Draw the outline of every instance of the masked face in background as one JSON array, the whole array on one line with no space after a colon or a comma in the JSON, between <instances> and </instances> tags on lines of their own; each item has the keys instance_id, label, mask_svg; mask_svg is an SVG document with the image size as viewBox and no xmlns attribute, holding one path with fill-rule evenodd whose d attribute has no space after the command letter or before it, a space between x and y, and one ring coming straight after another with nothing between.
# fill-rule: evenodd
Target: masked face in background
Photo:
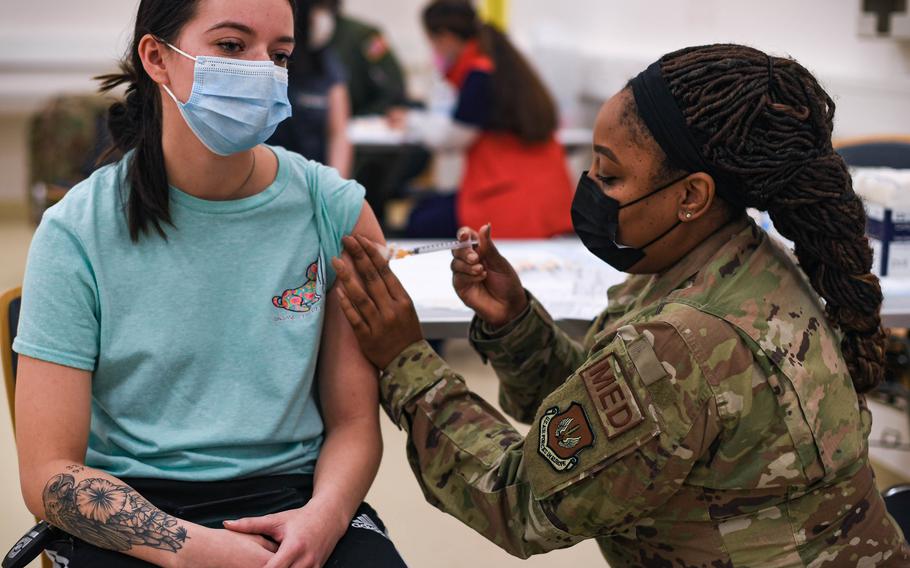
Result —
<instances>
[{"instance_id":1,"label":"masked face in background","mask_svg":"<svg viewBox=\"0 0 910 568\"><path fill-rule=\"evenodd\" d=\"M321 7L317 7L312 10L311 15L309 41L308 47L312 50L317 51L327 46L334 34L336 27L336 17L329 9Z\"/></svg>"}]
</instances>

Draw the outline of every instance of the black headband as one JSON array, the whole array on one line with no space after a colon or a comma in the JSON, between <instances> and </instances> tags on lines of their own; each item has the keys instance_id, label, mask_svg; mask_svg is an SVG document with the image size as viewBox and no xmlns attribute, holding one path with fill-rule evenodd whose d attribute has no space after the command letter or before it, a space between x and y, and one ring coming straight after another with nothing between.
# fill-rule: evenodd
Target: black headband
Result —
<instances>
[{"instance_id":1,"label":"black headband","mask_svg":"<svg viewBox=\"0 0 910 568\"><path fill-rule=\"evenodd\" d=\"M671 165L675 168L690 172L704 172L710 174L715 181L716 190L721 197L737 205L741 205L741 198L735 194L719 174L705 161L678 105L661 71L659 62L654 62L630 81L639 114L654 138L669 160Z\"/></svg>"}]
</instances>

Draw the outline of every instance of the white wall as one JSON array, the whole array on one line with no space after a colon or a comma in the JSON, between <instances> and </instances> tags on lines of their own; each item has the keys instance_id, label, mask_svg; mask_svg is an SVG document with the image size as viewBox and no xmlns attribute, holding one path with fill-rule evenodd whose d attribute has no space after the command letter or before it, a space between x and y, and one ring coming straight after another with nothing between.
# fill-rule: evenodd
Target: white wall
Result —
<instances>
[{"instance_id":1,"label":"white wall","mask_svg":"<svg viewBox=\"0 0 910 568\"><path fill-rule=\"evenodd\" d=\"M511 0L512 35L534 57L566 111L570 123L589 121L590 108L575 107L579 92L589 100L589 107L612 94L629 76L663 53L685 45L727 41L746 43L779 55L792 55L817 74L838 103L837 135L846 136L886 132L910 132L910 42L861 37L857 33L860 0L648 0ZM136 0L9 0L0 2L0 114L22 114L36 107L43 98L56 91L86 91L94 88L89 76L110 69L124 47L130 33ZM345 0L348 12L381 25L412 76L411 88L417 94L426 92L431 70L429 53L418 18L425 0ZM0 120L0 137L13 137L23 144L21 123ZM24 193L24 188L8 181L0 185L0 200Z\"/></svg>"},{"instance_id":2,"label":"white wall","mask_svg":"<svg viewBox=\"0 0 910 568\"><path fill-rule=\"evenodd\" d=\"M847 136L888 132L910 132L910 42L858 36L859 0L688 0L511 0L511 33L514 39L537 60L558 98L565 101L571 97L564 92L579 90L593 99L602 100L610 96L636 72L666 52L689 45L725 42L744 43L777 55L794 57L817 75L838 103L836 135ZM428 69L428 51L418 23L422 0L345 0L349 10L384 26L407 66L415 71Z\"/></svg>"}]
</instances>

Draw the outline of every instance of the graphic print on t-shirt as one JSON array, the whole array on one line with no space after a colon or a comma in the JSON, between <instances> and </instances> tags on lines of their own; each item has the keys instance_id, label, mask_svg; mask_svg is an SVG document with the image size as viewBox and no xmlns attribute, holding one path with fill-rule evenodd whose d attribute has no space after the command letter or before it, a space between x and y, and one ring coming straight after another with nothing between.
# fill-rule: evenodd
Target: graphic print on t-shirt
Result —
<instances>
[{"instance_id":1,"label":"graphic print on t-shirt","mask_svg":"<svg viewBox=\"0 0 910 568\"><path fill-rule=\"evenodd\" d=\"M318 260L310 264L306 272L306 282L297 288L285 290L280 296L276 296L272 298L272 302L275 307L294 312L309 312L322 297L317 290L319 274L319 263Z\"/></svg>"}]
</instances>

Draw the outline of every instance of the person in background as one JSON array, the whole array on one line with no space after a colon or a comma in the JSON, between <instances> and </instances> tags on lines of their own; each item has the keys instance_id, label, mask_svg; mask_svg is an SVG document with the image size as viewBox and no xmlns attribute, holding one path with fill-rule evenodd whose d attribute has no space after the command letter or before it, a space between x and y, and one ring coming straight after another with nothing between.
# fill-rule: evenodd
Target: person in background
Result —
<instances>
[{"instance_id":1,"label":"person in background","mask_svg":"<svg viewBox=\"0 0 910 568\"><path fill-rule=\"evenodd\" d=\"M330 0L299 0L295 32L297 47L288 67L289 77L288 95L293 109L292 117L281 123L267 143L284 147L305 157L337 169L343 178L351 175L353 149L346 133L351 112L344 68L336 53L329 45L334 29Z\"/></svg>"},{"instance_id":2,"label":"person in background","mask_svg":"<svg viewBox=\"0 0 910 568\"><path fill-rule=\"evenodd\" d=\"M441 117L410 110L404 121L408 132L429 147L442 150L463 149L467 155L460 189L453 195L431 196L418 203L412 213L407 231L409 237L451 237L461 225L478 227L491 221L498 236L513 238L542 238L571 232L570 210L572 190L563 149L554 137L558 124L557 108L542 81L505 35L493 26L482 23L468 0L436 0L423 11L423 24L431 42L439 69L458 92L455 110L451 117Z\"/></svg>"},{"instance_id":3,"label":"person in background","mask_svg":"<svg viewBox=\"0 0 910 568\"><path fill-rule=\"evenodd\" d=\"M319 5L320 17L332 30L329 46L334 50L345 69L352 116L381 115L391 108L406 103L405 79L400 64L384 34L376 27L342 13L341 0L328 0Z\"/></svg>"},{"instance_id":4,"label":"person in background","mask_svg":"<svg viewBox=\"0 0 910 568\"><path fill-rule=\"evenodd\" d=\"M376 27L343 14L341 0L326 0L314 7L314 16L320 35L331 37L329 48L335 52L344 69L353 117L384 114L408 105L404 75L397 59L383 33ZM425 149L411 145L359 148L354 157L351 175L369 189L367 201L383 223L385 204L389 198L401 193L411 179L424 170L430 157Z\"/></svg>"}]
</instances>

